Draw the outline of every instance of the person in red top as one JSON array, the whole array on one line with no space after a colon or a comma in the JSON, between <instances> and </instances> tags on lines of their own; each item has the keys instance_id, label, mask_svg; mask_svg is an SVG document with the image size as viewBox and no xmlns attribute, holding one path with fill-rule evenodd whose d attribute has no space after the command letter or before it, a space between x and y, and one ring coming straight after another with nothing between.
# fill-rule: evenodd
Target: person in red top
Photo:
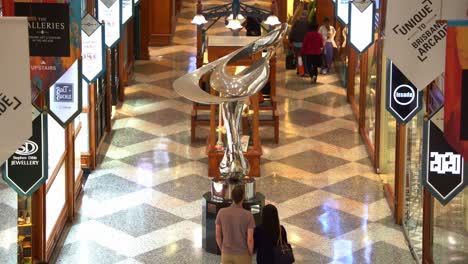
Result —
<instances>
[{"instance_id":1,"label":"person in red top","mask_svg":"<svg viewBox=\"0 0 468 264\"><path fill-rule=\"evenodd\" d=\"M309 30L305 36L303 42L302 48L300 50L300 55L305 57L305 66L309 68L311 78L313 83L316 83L318 72L317 68L320 66L321 61L321 57L323 46L323 40L322 35L317 31L319 25L313 24L309 26Z\"/></svg>"}]
</instances>

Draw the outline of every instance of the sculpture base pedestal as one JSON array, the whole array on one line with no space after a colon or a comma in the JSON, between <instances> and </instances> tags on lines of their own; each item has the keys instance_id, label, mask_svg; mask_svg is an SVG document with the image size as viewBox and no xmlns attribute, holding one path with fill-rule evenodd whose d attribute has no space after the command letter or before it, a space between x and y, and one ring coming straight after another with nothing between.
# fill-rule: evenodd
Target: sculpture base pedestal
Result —
<instances>
[{"instance_id":1,"label":"sculpture base pedestal","mask_svg":"<svg viewBox=\"0 0 468 264\"><path fill-rule=\"evenodd\" d=\"M202 218L202 226L203 238L202 245L204 250L209 253L221 255L220 250L217 245L216 240L216 225L215 223L217 215L220 209L231 206L231 201L220 201L211 199L211 194L212 193L208 192L203 195ZM254 217L256 224L257 225L261 224L261 219L263 208L265 204L265 196L260 193L256 193L255 198L250 200L243 203L243 207L247 210L251 211Z\"/></svg>"}]
</instances>

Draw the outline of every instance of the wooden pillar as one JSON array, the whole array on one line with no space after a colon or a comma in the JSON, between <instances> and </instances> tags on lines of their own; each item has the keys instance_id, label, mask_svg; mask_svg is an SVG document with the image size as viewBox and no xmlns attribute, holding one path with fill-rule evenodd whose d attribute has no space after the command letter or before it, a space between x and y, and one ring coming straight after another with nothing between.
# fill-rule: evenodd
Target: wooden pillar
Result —
<instances>
[{"instance_id":1,"label":"wooden pillar","mask_svg":"<svg viewBox=\"0 0 468 264\"><path fill-rule=\"evenodd\" d=\"M347 45L346 50L347 48L348 56L348 64L347 71L348 69L347 82L347 95L348 103L352 101L354 97L355 76L355 73L357 59L356 52L349 46L351 45Z\"/></svg>"},{"instance_id":2,"label":"wooden pillar","mask_svg":"<svg viewBox=\"0 0 468 264\"><path fill-rule=\"evenodd\" d=\"M107 127L106 128L106 132L111 132L111 127L112 103L112 97L111 76L111 52L109 48L106 51L106 92L105 90L106 96L107 106L105 118L106 118Z\"/></svg>"},{"instance_id":3,"label":"wooden pillar","mask_svg":"<svg viewBox=\"0 0 468 264\"><path fill-rule=\"evenodd\" d=\"M203 39L203 33L202 35L203 27L201 26L197 26L197 59L196 64L197 68L200 68L203 64L204 53L202 49ZM201 13L202 9L202 5L201 0L198 0L197 5L197 14Z\"/></svg>"},{"instance_id":4,"label":"wooden pillar","mask_svg":"<svg viewBox=\"0 0 468 264\"><path fill-rule=\"evenodd\" d=\"M34 260L46 260L46 197L46 184L43 184L38 190L33 193L32 198L32 217L33 223L32 230L33 233L32 238L32 254Z\"/></svg>"},{"instance_id":5,"label":"wooden pillar","mask_svg":"<svg viewBox=\"0 0 468 264\"><path fill-rule=\"evenodd\" d=\"M139 59L145 60L149 60L149 51L148 49L149 43L150 29L149 31L150 22L149 1L151 0L140 0L140 51L140 55Z\"/></svg>"},{"instance_id":6,"label":"wooden pillar","mask_svg":"<svg viewBox=\"0 0 468 264\"><path fill-rule=\"evenodd\" d=\"M432 252L433 238L433 206L434 200L431 193L425 188L423 188L423 235L422 239L423 247L423 257L422 264L433 264L433 256Z\"/></svg>"},{"instance_id":7,"label":"wooden pillar","mask_svg":"<svg viewBox=\"0 0 468 264\"><path fill-rule=\"evenodd\" d=\"M75 176L74 178L75 172L75 126L73 120L65 129L66 142L65 143L66 153L65 168L66 172L65 183L66 187L65 189L66 193L65 197L66 201L66 206L68 209L67 215L66 217L68 222L72 222L74 217L74 206L75 198L74 192L75 188L74 184Z\"/></svg>"},{"instance_id":8,"label":"wooden pillar","mask_svg":"<svg viewBox=\"0 0 468 264\"><path fill-rule=\"evenodd\" d=\"M395 223L401 226L403 217L404 191L404 182L406 174L405 170L406 156L406 125L404 124L397 123L396 134L396 148L395 171L395 183L394 210Z\"/></svg>"},{"instance_id":9,"label":"wooden pillar","mask_svg":"<svg viewBox=\"0 0 468 264\"><path fill-rule=\"evenodd\" d=\"M149 46L159 46L170 45L172 38L175 28L175 4L173 0L154 0L149 2L149 10L150 14L149 19Z\"/></svg>"}]
</instances>

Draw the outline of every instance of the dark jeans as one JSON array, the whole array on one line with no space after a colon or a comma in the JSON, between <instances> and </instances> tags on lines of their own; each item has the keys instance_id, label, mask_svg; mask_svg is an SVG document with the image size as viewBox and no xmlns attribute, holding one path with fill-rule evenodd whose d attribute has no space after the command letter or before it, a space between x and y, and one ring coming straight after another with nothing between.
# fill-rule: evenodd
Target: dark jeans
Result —
<instances>
[{"instance_id":1,"label":"dark jeans","mask_svg":"<svg viewBox=\"0 0 468 264\"><path fill-rule=\"evenodd\" d=\"M321 57L322 55L318 54L320 55L306 55L305 58L305 64L309 70L311 78L313 76L317 76L318 74L318 69L316 69L320 66L321 62Z\"/></svg>"}]
</instances>

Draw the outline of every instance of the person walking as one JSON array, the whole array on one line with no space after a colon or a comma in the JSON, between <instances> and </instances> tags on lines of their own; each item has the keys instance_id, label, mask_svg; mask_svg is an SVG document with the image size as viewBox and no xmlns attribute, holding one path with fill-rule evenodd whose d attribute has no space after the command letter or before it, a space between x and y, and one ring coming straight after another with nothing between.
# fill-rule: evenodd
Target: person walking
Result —
<instances>
[{"instance_id":1,"label":"person walking","mask_svg":"<svg viewBox=\"0 0 468 264\"><path fill-rule=\"evenodd\" d=\"M270 204L265 206L263 210L262 224L254 229L254 247L256 254L257 264L268 264L275 263L275 260L273 259L275 246L277 246L281 234L282 241L287 244L287 233L284 227L280 225L278 212L277 208L273 205Z\"/></svg>"},{"instance_id":2,"label":"person walking","mask_svg":"<svg viewBox=\"0 0 468 264\"><path fill-rule=\"evenodd\" d=\"M312 24L309 28L309 32L305 35L302 47L299 52L300 56L305 56L305 64L309 69L312 83L316 83L318 74L318 68L321 63L321 56L324 43L321 34L317 30L318 26L316 24Z\"/></svg>"},{"instance_id":3,"label":"person walking","mask_svg":"<svg viewBox=\"0 0 468 264\"><path fill-rule=\"evenodd\" d=\"M216 239L218 247L221 249L221 259L222 264L251 264L254 247L254 241L253 237L255 225L255 221L251 212L244 209L242 205L244 200L244 190L241 186L237 186L232 190L231 194L233 202L229 207L220 210L216 219Z\"/></svg>"},{"instance_id":4,"label":"person walking","mask_svg":"<svg viewBox=\"0 0 468 264\"><path fill-rule=\"evenodd\" d=\"M323 21L324 24L319 28L319 31L323 38L324 44L324 48L323 52L325 57L325 61L326 65L322 68L322 74L327 74L330 70L332 65L333 59L333 52L334 48L338 48L337 47L335 40L336 31L334 27L330 25L330 19L326 16Z\"/></svg>"},{"instance_id":5,"label":"person walking","mask_svg":"<svg viewBox=\"0 0 468 264\"><path fill-rule=\"evenodd\" d=\"M303 45L303 40L308 30L308 21L307 23L308 14L307 10L304 10L301 15L300 19L299 19L293 24L288 36L289 41L293 47L294 52L296 56L297 64L298 65L300 64L298 63L299 57L299 51ZM308 75L308 70L306 66L304 70L304 71L306 75L307 73ZM301 60L304 61L304 58Z\"/></svg>"}]
</instances>

